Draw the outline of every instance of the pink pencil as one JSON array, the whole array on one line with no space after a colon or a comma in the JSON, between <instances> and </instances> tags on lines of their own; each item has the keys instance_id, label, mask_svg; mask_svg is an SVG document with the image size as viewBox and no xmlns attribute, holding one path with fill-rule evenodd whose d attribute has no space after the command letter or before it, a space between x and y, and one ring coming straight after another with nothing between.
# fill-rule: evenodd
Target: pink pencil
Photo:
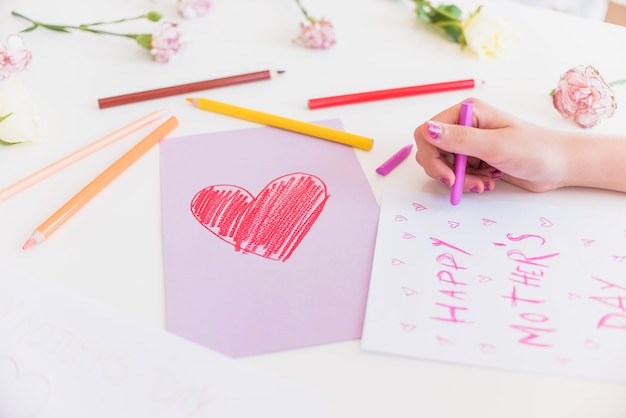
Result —
<instances>
[{"instance_id":1,"label":"pink pencil","mask_svg":"<svg viewBox=\"0 0 626 418\"><path fill-rule=\"evenodd\" d=\"M125 126L110 134L109 134L55 162L6 188L0 192L0 202L9 198L68 166L81 159L124 137L157 120L163 115L163 111L155 111L130 124Z\"/></svg>"},{"instance_id":2,"label":"pink pencil","mask_svg":"<svg viewBox=\"0 0 626 418\"><path fill-rule=\"evenodd\" d=\"M376 172L381 175L386 176L390 172L409 156L412 150L413 144L408 144L402 148L376 169Z\"/></svg>"},{"instance_id":3,"label":"pink pencil","mask_svg":"<svg viewBox=\"0 0 626 418\"><path fill-rule=\"evenodd\" d=\"M467 156L462 154L457 154L455 158L455 181L452 187L450 201L452 205L459 205L463 191L465 175L467 160ZM473 101L465 101L461 105L458 124L465 126L472 126L473 110Z\"/></svg>"},{"instance_id":4,"label":"pink pencil","mask_svg":"<svg viewBox=\"0 0 626 418\"><path fill-rule=\"evenodd\" d=\"M478 84L482 84L485 82L472 79L460 80L398 88L357 93L321 98L310 99L308 102L309 109L313 109L371 101L389 99L409 96L456 90L473 88Z\"/></svg>"}]
</instances>

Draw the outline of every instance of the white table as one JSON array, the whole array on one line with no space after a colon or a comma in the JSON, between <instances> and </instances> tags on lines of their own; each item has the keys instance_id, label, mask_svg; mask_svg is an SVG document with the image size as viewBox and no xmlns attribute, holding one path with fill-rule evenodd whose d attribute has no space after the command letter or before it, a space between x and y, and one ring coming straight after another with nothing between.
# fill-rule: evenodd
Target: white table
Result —
<instances>
[{"instance_id":1,"label":"white table","mask_svg":"<svg viewBox=\"0 0 626 418\"><path fill-rule=\"evenodd\" d=\"M535 122L567 130L580 129L560 117L552 107L548 94L564 71L578 64L594 64L609 81L626 77L626 28L505 2L462 0L455 2L469 12L482 3L507 22L517 37L508 54L495 59L478 60L416 21L410 3L394 0L318 0L305 3L311 15L329 18L336 27L338 42L331 50L315 52L292 44L301 17L294 1L215 1L209 16L184 22L176 16L174 0L114 0L85 2L76 0L5 0L0 3L0 37L28 26L25 22L9 15L12 9L45 22L74 24L138 15L154 9L180 22L190 41L174 62L159 65L130 40L79 33L71 35L40 30L23 35L35 59L23 74L43 118L49 123L42 143L0 148L0 187L5 187L39 168L156 109L169 108L181 121L176 136L254 126L254 124L193 109L181 96L99 110L97 98L271 68L283 68L287 72L275 80L214 90L209 94L215 99L302 120L341 119L347 130L376 138L372 152L355 150L377 198L387 189L433 191L444 187L426 176L416 163L406 162L385 178L374 174L374 168L412 138L413 128L437 112L472 95ZM164 297L160 213L159 154L154 148L88 204L46 242L25 252L20 248L34 228L142 136L129 137L0 204L0 263L153 326L164 327ZM591 417L626 417L626 385L522 374L400 358L361 352L358 340L247 358L240 360L324 393L336 401L336 417ZM487 81L482 88L309 111L305 106L308 98L467 78L473 76ZM584 189L570 189L535 195L501 183L495 192L483 194L480 198L543 202L587 208L604 207L626 210L624 194ZM620 105L616 116L593 129L600 132L626 132L626 91L620 86L616 90ZM131 31L152 26L142 23L125 26Z\"/></svg>"}]
</instances>

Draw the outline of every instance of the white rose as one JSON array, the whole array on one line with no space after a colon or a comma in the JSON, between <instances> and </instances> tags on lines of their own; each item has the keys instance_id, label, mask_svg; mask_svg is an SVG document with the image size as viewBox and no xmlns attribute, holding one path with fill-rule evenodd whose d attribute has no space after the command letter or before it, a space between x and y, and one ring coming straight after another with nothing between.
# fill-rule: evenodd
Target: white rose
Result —
<instances>
[{"instance_id":1,"label":"white rose","mask_svg":"<svg viewBox=\"0 0 626 418\"><path fill-rule=\"evenodd\" d=\"M14 76L0 82L0 119L4 118L0 123L0 140L9 143L15 143L29 141L37 141L41 139L40 123L35 111L31 98L23 82Z\"/></svg>"},{"instance_id":2,"label":"white rose","mask_svg":"<svg viewBox=\"0 0 626 418\"><path fill-rule=\"evenodd\" d=\"M478 11L469 16L469 18L462 23L462 30L465 38L466 46L480 57L491 56L497 55L509 46L511 36L506 27L499 21L493 17L486 14L481 7Z\"/></svg>"}]
</instances>

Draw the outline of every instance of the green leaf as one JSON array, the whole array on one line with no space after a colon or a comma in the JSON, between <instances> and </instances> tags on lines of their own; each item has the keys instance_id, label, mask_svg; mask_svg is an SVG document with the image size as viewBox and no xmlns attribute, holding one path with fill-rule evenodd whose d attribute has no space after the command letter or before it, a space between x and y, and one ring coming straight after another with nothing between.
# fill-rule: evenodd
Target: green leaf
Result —
<instances>
[{"instance_id":1,"label":"green leaf","mask_svg":"<svg viewBox=\"0 0 626 418\"><path fill-rule=\"evenodd\" d=\"M13 114L12 112L8 114L3 116L0 116L0 122L4 121L5 120Z\"/></svg>"},{"instance_id":2,"label":"green leaf","mask_svg":"<svg viewBox=\"0 0 626 418\"><path fill-rule=\"evenodd\" d=\"M444 31L445 36L447 39L456 43L464 44L464 38L462 29L461 25L457 22L442 22L435 25L440 28Z\"/></svg>"},{"instance_id":3,"label":"green leaf","mask_svg":"<svg viewBox=\"0 0 626 418\"><path fill-rule=\"evenodd\" d=\"M21 32L29 32L33 31L38 28L39 25L35 24L32 26L27 28L20 31Z\"/></svg>"},{"instance_id":4,"label":"green leaf","mask_svg":"<svg viewBox=\"0 0 626 418\"><path fill-rule=\"evenodd\" d=\"M67 30L66 26L57 25L43 24L39 26L42 26L50 30L67 33L69 33L71 32Z\"/></svg>"}]
</instances>

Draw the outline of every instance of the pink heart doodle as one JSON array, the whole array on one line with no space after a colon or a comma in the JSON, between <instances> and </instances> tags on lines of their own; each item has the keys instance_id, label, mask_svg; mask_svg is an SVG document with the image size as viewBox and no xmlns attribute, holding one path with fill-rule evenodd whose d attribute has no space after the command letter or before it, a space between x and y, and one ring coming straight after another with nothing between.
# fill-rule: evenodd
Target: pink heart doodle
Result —
<instances>
[{"instance_id":1,"label":"pink heart doodle","mask_svg":"<svg viewBox=\"0 0 626 418\"><path fill-rule=\"evenodd\" d=\"M486 343L480 343L480 351L484 353L488 352L494 349L495 347L494 345Z\"/></svg>"},{"instance_id":2,"label":"pink heart doodle","mask_svg":"<svg viewBox=\"0 0 626 418\"><path fill-rule=\"evenodd\" d=\"M540 223L542 227L552 227L553 225L553 223L548 219L544 217L540 217Z\"/></svg>"},{"instance_id":3,"label":"pink heart doodle","mask_svg":"<svg viewBox=\"0 0 626 418\"><path fill-rule=\"evenodd\" d=\"M589 349L595 349L600 348L600 345L596 342L590 339L586 339L588 340L585 340L584 346Z\"/></svg>"},{"instance_id":4,"label":"pink heart doodle","mask_svg":"<svg viewBox=\"0 0 626 418\"><path fill-rule=\"evenodd\" d=\"M568 294L568 300L572 301L573 300L578 300L582 298L578 295L570 292Z\"/></svg>"},{"instance_id":5,"label":"pink heart doodle","mask_svg":"<svg viewBox=\"0 0 626 418\"><path fill-rule=\"evenodd\" d=\"M416 238L413 234L406 232L403 234L403 238L406 239L411 239Z\"/></svg>"},{"instance_id":6,"label":"pink heart doodle","mask_svg":"<svg viewBox=\"0 0 626 418\"><path fill-rule=\"evenodd\" d=\"M483 224L485 226L490 226L496 223L496 221L485 218L482 218Z\"/></svg>"},{"instance_id":7,"label":"pink heart doodle","mask_svg":"<svg viewBox=\"0 0 626 418\"><path fill-rule=\"evenodd\" d=\"M592 245L595 241L596 240L590 239L581 238L581 241L583 241L583 245L584 247L588 247Z\"/></svg>"},{"instance_id":8,"label":"pink heart doodle","mask_svg":"<svg viewBox=\"0 0 626 418\"><path fill-rule=\"evenodd\" d=\"M439 336L435 336L436 339L440 345L448 344L452 344L452 341L449 340L443 337Z\"/></svg>"},{"instance_id":9,"label":"pink heart doodle","mask_svg":"<svg viewBox=\"0 0 626 418\"><path fill-rule=\"evenodd\" d=\"M393 258L391 260L391 264L394 266L402 265L406 263L405 262L401 260Z\"/></svg>"},{"instance_id":10,"label":"pink heart doodle","mask_svg":"<svg viewBox=\"0 0 626 418\"><path fill-rule=\"evenodd\" d=\"M459 222L453 221L448 221L449 227L453 229L456 229L460 224Z\"/></svg>"},{"instance_id":11,"label":"pink heart doodle","mask_svg":"<svg viewBox=\"0 0 626 418\"><path fill-rule=\"evenodd\" d=\"M405 296L413 296L418 294L419 293L415 290L414 289L402 286L402 289Z\"/></svg>"},{"instance_id":12,"label":"pink heart doodle","mask_svg":"<svg viewBox=\"0 0 626 418\"><path fill-rule=\"evenodd\" d=\"M292 173L274 179L263 188L256 197L246 190L235 185L223 184L210 186L201 190L193 197L190 206L193 216L209 231L224 241L234 246L236 251L255 254L268 259L285 261L290 257L309 231L323 210L325 204L329 197L324 182L315 176L304 173Z\"/></svg>"},{"instance_id":13,"label":"pink heart doodle","mask_svg":"<svg viewBox=\"0 0 626 418\"><path fill-rule=\"evenodd\" d=\"M408 333L413 331L417 328L416 325L408 323L400 323L400 325L402 329L403 332Z\"/></svg>"},{"instance_id":14,"label":"pink heart doodle","mask_svg":"<svg viewBox=\"0 0 626 418\"><path fill-rule=\"evenodd\" d=\"M402 215L396 215L394 219L395 221L400 222L409 220L404 216Z\"/></svg>"},{"instance_id":15,"label":"pink heart doodle","mask_svg":"<svg viewBox=\"0 0 626 418\"><path fill-rule=\"evenodd\" d=\"M424 206L418 203L412 203L413 208L414 206L415 211L419 211L426 210L428 209Z\"/></svg>"},{"instance_id":16,"label":"pink heart doodle","mask_svg":"<svg viewBox=\"0 0 626 418\"><path fill-rule=\"evenodd\" d=\"M13 418L19 418L36 417L45 407L51 394L51 387L49 382L44 376L37 373L25 372L21 370L18 364L13 358L6 356L0 356L0 391L3 401L0 407L0 411L2 411L2 417Z\"/></svg>"},{"instance_id":17,"label":"pink heart doodle","mask_svg":"<svg viewBox=\"0 0 626 418\"><path fill-rule=\"evenodd\" d=\"M479 281L480 283L484 283L489 282L493 280L491 277L485 275L479 274L478 277L479 277Z\"/></svg>"}]
</instances>

